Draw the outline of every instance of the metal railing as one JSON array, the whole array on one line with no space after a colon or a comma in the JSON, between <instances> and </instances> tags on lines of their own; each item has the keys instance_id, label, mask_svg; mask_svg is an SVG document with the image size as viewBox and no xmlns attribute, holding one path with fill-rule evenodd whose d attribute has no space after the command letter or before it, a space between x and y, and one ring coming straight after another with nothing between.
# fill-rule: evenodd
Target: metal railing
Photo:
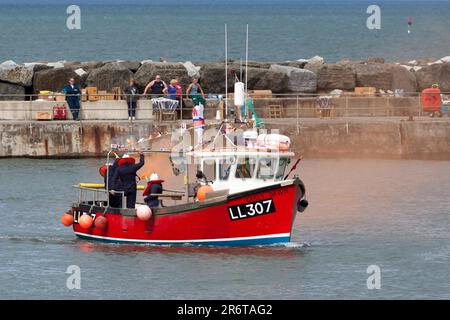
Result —
<instances>
[{"instance_id":1,"label":"metal railing","mask_svg":"<svg viewBox=\"0 0 450 320\"><path fill-rule=\"evenodd\" d=\"M87 204L87 205L91 204L91 211L94 206L103 207L106 209L109 208L109 194L110 190L105 189L101 188L96 188L82 187L78 185L75 185L72 187L79 190L78 199L78 204ZM121 191L114 191L114 193L121 196L121 207L122 209L126 208L125 192Z\"/></svg>"},{"instance_id":2,"label":"metal railing","mask_svg":"<svg viewBox=\"0 0 450 320\"><path fill-rule=\"evenodd\" d=\"M295 118L332 117L336 118L378 116L423 116L420 92L403 92L399 94L385 94L363 95L348 93L338 96L333 96L329 94L275 94L255 93L251 95L255 112L261 118ZM68 116L70 111L65 100L40 100L35 98L44 98L43 94L9 95L2 94L0 98L0 120L35 120L34 114L41 112L52 113L54 104L66 105ZM127 100L131 95L121 94L114 100L110 99L113 94L95 94L96 98L92 100L82 98L79 111L81 120L128 120L128 112ZM162 118L158 119L158 114L171 111L179 114L178 120L183 119L191 119L192 100L186 95L180 96L178 108L172 110L160 108L155 108L152 102L158 95L134 95L137 99L137 120L163 120ZM228 102L228 117L233 116L239 112L239 108L235 108L233 99L229 96L228 100L223 99L224 94L206 94L205 119L214 119L218 110L224 116L225 106ZM318 105L316 101L325 97L329 97L329 105L325 107ZM95 101L106 101L106 103L96 105ZM448 92L442 92L443 96L450 95ZM279 109L278 114L271 109ZM37 102L45 102L44 106Z\"/></svg>"}]
</instances>

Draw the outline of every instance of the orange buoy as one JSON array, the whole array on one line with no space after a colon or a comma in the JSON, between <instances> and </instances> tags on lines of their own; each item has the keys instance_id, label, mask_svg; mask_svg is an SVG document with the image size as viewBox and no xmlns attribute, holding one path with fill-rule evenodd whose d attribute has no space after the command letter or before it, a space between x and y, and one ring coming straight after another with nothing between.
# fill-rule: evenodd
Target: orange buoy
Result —
<instances>
[{"instance_id":1,"label":"orange buoy","mask_svg":"<svg viewBox=\"0 0 450 320\"><path fill-rule=\"evenodd\" d=\"M107 218L104 216L97 216L94 222L94 226L99 229L103 230L106 229L108 222Z\"/></svg>"},{"instance_id":2,"label":"orange buoy","mask_svg":"<svg viewBox=\"0 0 450 320\"><path fill-rule=\"evenodd\" d=\"M141 205L137 208L136 212L137 216L140 220L146 221L150 219L152 215L152 211L150 207L146 205Z\"/></svg>"},{"instance_id":3,"label":"orange buoy","mask_svg":"<svg viewBox=\"0 0 450 320\"><path fill-rule=\"evenodd\" d=\"M197 192L197 199L200 201L204 201L206 198L206 194L210 192L214 191L212 187L209 185L204 185L199 188Z\"/></svg>"},{"instance_id":4,"label":"orange buoy","mask_svg":"<svg viewBox=\"0 0 450 320\"><path fill-rule=\"evenodd\" d=\"M72 225L74 220L73 215L69 213L64 213L61 218L61 222L64 226L68 227Z\"/></svg>"},{"instance_id":5,"label":"orange buoy","mask_svg":"<svg viewBox=\"0 0 450 320\"><path fill-rule=\"evenodd\" d=\"M83 214L79 219L79 224L82 228L87 229L91 227L93 223L93 219L90 215L86 214Z\"/></svg>"},{"instance_id":6,"label":"orange buoy","mask_svg":"<svg viewBox=\"0 0 450 320\"><path fill-rule=\"evenodd\" d=\"M106 175L107 169L107 165L104 165L100 167L99 170L99 174L103 177L107 176Z\"/></svg>"}]
</instances>

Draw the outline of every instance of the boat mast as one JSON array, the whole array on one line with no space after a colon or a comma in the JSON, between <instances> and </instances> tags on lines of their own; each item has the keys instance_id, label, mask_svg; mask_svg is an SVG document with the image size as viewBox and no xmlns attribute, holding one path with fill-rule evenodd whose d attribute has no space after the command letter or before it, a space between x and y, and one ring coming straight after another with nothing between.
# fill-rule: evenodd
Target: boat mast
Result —
<instances>
[{"instance_id":1,"label":"boat mast","mask_svg":"<svg viewBox=\"0 0 450 320\"><path fill-rule=\"evenodd\" d=\"M227 120L228 110L228 69L227 64L228 60L227 45L227 24L225 24L225 120Z\"/></svg>"},{"instance_id":2,"label":"boat mast","mask_svg":"<svg viewBox=\"0 0 450 320\"><path fill-rule=\"evenodd\" d=\"M246 46L245 71L245 93L247 97L248 92L247 88L248 70L248 50L249 32L249 26L247 23L246 28Z\"/></svg>"}]
</instances>

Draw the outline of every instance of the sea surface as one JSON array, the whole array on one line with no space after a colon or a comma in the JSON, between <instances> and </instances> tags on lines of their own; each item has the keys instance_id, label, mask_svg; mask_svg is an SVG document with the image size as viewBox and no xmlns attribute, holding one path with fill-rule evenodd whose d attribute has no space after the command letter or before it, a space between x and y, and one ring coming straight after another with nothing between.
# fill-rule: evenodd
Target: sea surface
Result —
<instances>
[{"instance_id":1,"label":"sea surface","mask_svg":"<svg viewBox=\"0 0 450 320\"><path fill-rule=\"evenodd\" d=\"M78 240L71 231L60 224L60 216L77 196L71 186L79 182L101 182L97 168L103 163L101 159L65 160L1 159L0 165L0 298L122 299L140 298L169 299L357 299L415 299L450 299L450 178L450 162L427 161L323 160L307 159L302 162L297 171L306 184L310 207L296 218L292 243L263 247L223 248L104 244ZM70 265L77 265L81 271L81 289L67 289L66 282L70 274L65 273ZM377 265L381 273L381 289L367 289L367 267Z\"/></svg>"},{"instance_id":2,"label":"sea surface","mask_svg":"<svg viewBox=\"0 0 450 320\"><path fill-rule=\"evenodd\" d=\"M228 23L229 59L245 58L245 29L248 22L250 33L249 57L253 60L293 60L321 55L329 62L335 62L343 58L365 59L369 56L382 56L391 61L415 59L425 57L441 58L450 54L450 1L422 0L270 0L206 0L186 1L182 0L148 1L142 0L120 1L81 0L72 2L79 5L81 10L81 30L68 30L66 26L68 0L0 0L0 61L11 59L18 62L70 60L77 61L123 59L137 60L150 59L159 61L160 56L169 61L215 61L224 59L224 24ZM379 5L381 10L381 30L369 30L365 24L369 16L366 9L373 4ZM411 34L407 34L409 17L413 18Z\"/></svg>"}]
</instances>

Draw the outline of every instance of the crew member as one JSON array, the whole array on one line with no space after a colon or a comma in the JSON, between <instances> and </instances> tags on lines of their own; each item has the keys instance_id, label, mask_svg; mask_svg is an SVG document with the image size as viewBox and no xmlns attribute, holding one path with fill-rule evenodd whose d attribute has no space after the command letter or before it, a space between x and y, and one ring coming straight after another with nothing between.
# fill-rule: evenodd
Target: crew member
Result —
<instances>
[{"instance_id":1,"label":"crew member","mask_svg":"<svg viewBox=\"0 0 450 320\"><path fill-rule=\"evenodd\" d=\"M108 190L114 190L114 185L113 181L115 173L117 170L119 165L118 162L119 158L116 158L112 164L108 164L108 174L104 176L104 180L105 186L107 185L108 186ZM118 208L122 207L122 203L121 198L119 194L109 193L109 206L111 207Z\"/></svg>"},{"instance_id":2,"label":"crew member","mask_svg":"<svg viewBox=\"0 0 450 320\"><path fill-rule=\"evenodd\" d=\"M155 172L151 174L150 179L147 184L147 186L143 194L143 196L145 196L144 200L146 203L150 208L154 207L158 207L160 204L158 196L155 196L155 194L162 194L163 190L163 188L162 184L165 180L160 180L157 173Z\"/></svg>"},{"instance_id":3,"label":"crew member","mask_svg":"<svg viewBox=\"0 0 450 320\"><path fill-rule=\"evenodd\" d=\"M75 79L74 78L70 78L69 83L63 89L63 93L66 94L66 100L68 104L73 117L73 120L78 120L79 113L80 109L80 100L81 90L78 84L75 83Z\"/></svg>"},{"instance_id":4,"label":"crew member","mask_svg":"<svg viewBox=\"0 0 450 320\"><path fill-rule=\"evenodd\" d=\"M140 159L139 163L135 164L135 159L126 154L122 158L118 160L118 167L114 174L112 181L115 188L114 190L122 191L126 197L127 208L135 208L137 191L137 185L136 181L137 171L144 166L145 159L142 151L139 151Z\"/></svg>"}]
</instances>

